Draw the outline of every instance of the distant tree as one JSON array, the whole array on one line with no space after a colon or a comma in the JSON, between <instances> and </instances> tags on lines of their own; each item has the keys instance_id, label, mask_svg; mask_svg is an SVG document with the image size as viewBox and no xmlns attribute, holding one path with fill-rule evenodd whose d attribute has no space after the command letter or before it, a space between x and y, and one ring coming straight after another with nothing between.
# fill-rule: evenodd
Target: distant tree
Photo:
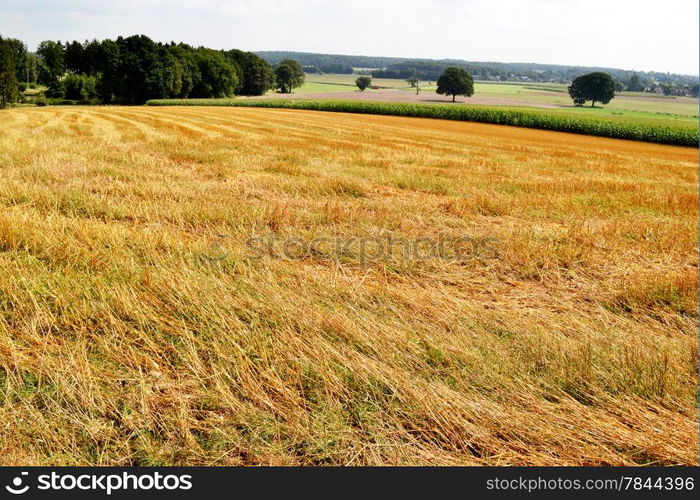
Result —
<instances>
[{"instance_id":1,"label":"distant tree","mask_svg":"<svg viewBox=\"0 0 700 500\"><path fill-rule=\"evenodd\" d=\"M363 91L371 85L372 79L371 77L367 76L359 76L355 81L355 85L361 90L359 91Z\"/></svg>"},{"instance_id":2,"label":"distant tree","mask_svg":"<svg viewBox=\"0 0 700 500\"><path fill-rule=\"evenodd\" d=\"M118 36L116 43L119 53L117 72L112 77L114 81L114 94L117 101L130 104L143 104L147 99L167 97L167 89L171 86L168 80L171 75L166 73L166 69L160 57L160 46L145 35L137 35L124 38Z\"/></svg>"},{"instance_id":3,"label":"distant tree","mask_svg":"<svg viewBox=\"0 0 700 500\"><path fill-rule=\"evenodd\" d=\"M38 77L38 64L37 59L35 54L29 53L28 52L26 60L26 78L28 83L36 84Z\"/></svg>"},{"instance_id":4,"label":"distant tree","mask_svg":"<svg viewBox=\"0 0 700 500\"><path fill-rule=\"evenodd\" d=\"M672 83L668 82L665 82L661 84L662 92L663 90L664 95L673 95L675 92L676 88Z\"/></svg>"},{"instance_id":5,"label":"distant tree","mask_svg":"<svg viewBox=\"0 0 700 500\"><path fill-rule=\"evenodd\" d=\"M640 77L635 73L630 78L626 86L628 91L634 92L638 92L643 90L643 87L641 83Z\"/></svg>"},{"instance_id":6,"label":"distant tree","mask_svg":"<svg viewBox=\"0 0 700 500\"><path fill-rule=\"evenodd\" d=\"M13 102L17 99L19 94L18 89L18 82L16 74L16 66L13 54L10 46L0 36L0 108L6 107L9 103Z\"/></svg>"},{"instance_id":7,"label":"distant tree","mask_svg":"<svg viewBox=\"0 0 700 500\"><path fill-rule=\"evenodd\" d=\"M319 69L320 73L337 74L353 74L354 68L350 65L341 64L333 63L323 64Z\"/></svg>"},{"instance_id":8,"label":"distant tree","mask_svg":"<svg viewBox=\"0 0 700 500\"><path fill-rule=\"evenodd\" d=\"M276 75L269 63L254 53L237 50L230 50L225 55L237 63L241 70L242 76L240 84L239 93L245 95L263 95L269 90L274 88L276 83Z\"/></svg>"},{"instance_id":9,"label":"distant tree","mask_svg":"<svg viewBox=\"0 0 700 500\"><path fill-rule=\"evenodd\" d=\"M617 92L621 92L625 90L626 89L625 84L620 81L615 81L615 91Z\"/></svg>"},{"instance_id":10,"label":"distant tree","mask_svg":"<svg viewBox=\"0 0 700 500\"><path fill-rule=\"evenodd\" d=\"M150 99L159 98L192 96L205 98L232 96L239 83L239 74L236 65L227 59L222 52L205 48L193 49L185 45L177 46L157 43L142 34L125 38L119 37L116 41L106 40L102 42L100 50L99 80L97 84L97 91L103 102L119 102L131 104L140 104Z\"/></svg>"},{"instance_id":11,"label":"distant tree","mask_svg":"<svg viewBox=\"0 0 700 500\"><path fill-rule=\"evenodd\" d=\"M167 97L172 98L181 97L183 93L183 88L185 76L185 68L180 60L170 51L170 47L166 45L166 50L163 56L167 65L169 66L169 71L171 75L168 80L169 84L167 90Z\"/></svg>"},{"instance_id":12,"label":"distant tree","mask_svg":"<svg viewBox=\"0 0 700 500\"><path fill-rule=\"evenodd\" d=\"M64 47L64 57L65 69L75 74L82 73L88 73L88 69L86 66L84 45L77 41L70 42L67 42Z\"/></svg>"},{"instance_id":13,"label":"distant tree","mask_svg":"<svg viewBox=\"0 0 700 500\"><path fill-rule=\"evenodd\" d=\"M294 88L297 88L304 84L305 77L302 66L297 61L290 59L283 59L275 70L277 86L282 93L291 93Z\"/></svg>"},{"instance_id":14,"label":"distant tree","mask_svg":"<svg viewBox=\"0 0 700 500\"><path fill-rule=\"evenodd\" d=\"M419 95L420 91L421 91L420 86L420 79L419 74L417 70L414 70L414 76L406 80L411 85L411 87L416 89L416 95Z\"/></svg>"},{"instance_id":15,"label":"distant tree","mask_svg":"<svg viewBox=\"0 0 700 500\"><path fill-rule=\"evenodd\" d=\"M437 82L437 93L443 95L452 95L452 102L456 102L456 96L459 95L467 97L471 97L474 93L473 77L464 69L456 67L448 67L439 78Z\"/></svg>"},{"instance_id":16,"label":"distant tree","mask_svg":"<svg viewBox=\"0 0 700 500\"><path fill-rule=\"evenodd\" d=\"M294 85L294 73L292 69L289 65L285 64L280 64L275 68L277 86L281 93L291 93L292 89Z\"/></svg>"},{"instance_id":17,"label":"distant tree","mask_svg":"<svg viewBox=\"0 0 700 500\"><path fill-rule=\"evenodd\" d=\"M28 82L29 80L27 70L27 63L28 53L26 45L20 40L12 38L5 38L4 42L12 55L15 65L15 71L17 82Z\"/></svg>"},{"instance_id":18,"label":"distant tree","mask_svg":"<svg viewBox=\"0 0 700 500\"><path fill-rule=\"evenodd\" d=\"M691 96L694 97L698 97L700 88L700 85L697 83L693 84L695 85L690 86L690 90L689 91Z\"/></svg>"},{"instance_id":19,"label":"distant tree","mask_svg":"<svg viewBox=\"0 0 700 500\"><path fill-rule=\"evenodd\" d=\"M587 101L591 101L591 107L594 107L596 101L605 104L609 103L615 97L615 87L613 79L608 73L598 72L594 72L588 74L582 75L574 79L568 89L570 95L576 106L581 106Z\"/></svg>"},{"instance_id":20,"label":"distant tree","mask_svg":"<svg viewBox=\"0 0 700 500\"><path fill-rule=\"evenodd\" d=\"M175 74L173 85L170 93L171 97L185 98L190 96L195 86L201 82L201 73L195 57L194 50L189 46L185 44L180 44L168 46L169 56L173 58L171 62L173 66Z\"/></svg>"},{"instance_id":21,"label":"distant tree","mask_svg":"<svg viewBox=\"0 0 700 500\"><path fill-rule=\"evenodd\" d=\"M58 80L54 80L49 83L45 92L46 97L57 98L64 98L66 90L65 84L62 78Z\"/></svg>"},{"instance_id":22,"label":"distant tree","mask_svg":"<svg viewBox=\"0 0 700 500\"><path fill-rule=\"evenodd\" d=\"M82 71L89 75L95 76L103 70L103 66L105 62L104 59L106 55L103 43L97 40L92 40L84 44L82 58Z\"/></svg>"},{"instance_id":23,"label":"distant tree","mask_svg":"<svg viewBox=\"0 0 700 500\"><path fill-rule=\"evenodd\" d=\"M94 98L97 96L96 87L96 79L94 76L90 76L83 74L76 74L68 73L61 81L64 91L64 97L73 100L85 100Z\"/></svg>"},{"instance_id":24,"label":"distant tree","mask_svg":"<svg viewBox=\"0 0 700 500\"><path fill-rule=\"evenodd\" d=\"M226 58L222 52L204 48L197 48L195 54L195 56L201 77L199 81L195 83L191 96L203 98L213 98L228 97L234 95L235 91L239 86L240 79L238 67Z\"/></svg>"},{"instance_id":25,"label":"distant tree","mask_svg":"<svg viewBox=\"0 0 700 500\"><path fill-rule=\"evenodd\" d=\"M95 57L95 68L99 75L97 85L97 92L99 97L102 102L108 104L113 102L116 97L120 99L123 92L123 86L120 73L120 52L119 45L113 40L106 39L99 43L91 49L89 47L88 52L93 52Z\"/></svg>"},{"instance_id":26,"label":"distant tree","mask_svg":"<svg viewBox=\"0 0 700 500\"><path fill-rule=\"evenodd\" d=\"M64 54L64 48L60 42L50 41L42 41L39 45L36 53L39 61L39 82L43 84L48 85L59 80L63 75L65 71Z\"/></svg>"}]
</instances>

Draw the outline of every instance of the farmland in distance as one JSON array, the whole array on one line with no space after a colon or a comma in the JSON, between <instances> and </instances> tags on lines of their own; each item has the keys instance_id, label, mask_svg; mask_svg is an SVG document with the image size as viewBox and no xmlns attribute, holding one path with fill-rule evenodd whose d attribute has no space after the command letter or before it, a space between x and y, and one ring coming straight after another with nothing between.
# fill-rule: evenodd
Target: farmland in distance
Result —
<instances>
[{"instance_id":1,"label":"farmland in distance","mask_svg":"<svg viewBox=\"0 0 700 500\"><path fill-rule=\"evenodd\" d=\"M612 120L651 122L666 125L697 127L698 119L698 98L667 96L654 93L630 92L619 92L609 104L592 109L588 106L574 107L564 84L535 82L490 82L476 81L474 94L472 98L458 97L461 103L472 105L503 106L519 108L541 108L547 111L586 117L601 117ZM418 96L405 80L380 78L373 79L373 84L381 88L360 92L353 83L358 75L307 74L305 84L290 94L269 93L267 98L320 99L346 99L373 100L387 102L415 102L431 104L450 104L451 97L436 94L436 82L421 82Z\"/></svg>"}]
</instances>

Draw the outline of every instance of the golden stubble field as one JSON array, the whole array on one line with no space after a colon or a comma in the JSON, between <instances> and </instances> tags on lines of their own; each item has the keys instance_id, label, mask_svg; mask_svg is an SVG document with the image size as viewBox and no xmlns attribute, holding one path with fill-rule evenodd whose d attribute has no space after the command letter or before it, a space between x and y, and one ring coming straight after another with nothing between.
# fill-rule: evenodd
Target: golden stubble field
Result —
<instances>
[{"instance_id":1,"label":"golden stubble field","mask_svg":"<svg viewBox=\"0 0 700 500\"><path fill-rule=\"evenodd\" d=\"M694 464L697 459L697 288L697 150L487 125L404 118L261 109L68 107L5 110L0 115L0 452L3 464L192 464L530 464L547 465ZM396 254L363 261L353 254L334 256L325 246L312 255L292 259L252 252L247 238L264 237L276 242L387 236L409 240L448 237L490 238L495 251L486 257L451 259Z\"/></svg>"}]
</instances>

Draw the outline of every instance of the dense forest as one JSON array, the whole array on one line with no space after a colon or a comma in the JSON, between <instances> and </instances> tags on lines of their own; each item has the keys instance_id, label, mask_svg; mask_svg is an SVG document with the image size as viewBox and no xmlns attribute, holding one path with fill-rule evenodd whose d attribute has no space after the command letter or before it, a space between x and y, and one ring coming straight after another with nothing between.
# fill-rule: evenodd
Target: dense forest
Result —
<instances>
[{"instance_id":1,"label":"dense forest","mask_svg":"<svg viewBox=\"0 0 700 500\"><path fill-rule=\"evenodd\" d=\"M11 101L15 84L14 94L29 86L40 84L46 87L46 97L87 101L94 100L104 103L139 104L154 98L182 98L191 97L206 98L231 96L235 94L260 95L277 86L274 69L262 58L252 53L235 50L222 51L201 47L196 48L182 43L157 43L143 35L79 42L42 41L34 54L20 40L0 37L0 96Z\"/></svg>"},{"instance_id":2,"label":"dense forest","mask_svg":"<svg viewBox=\"0 0 700 500\"><path fill-rule=\"evenodd\" d=\"M616 81L627 82L636 75L635 81L639 87L631 90L642 90L646 87L667 83L680 86L697 84L697 76L655 72L646 72L609 68L527 63L474 62L464 60L446 59L439 60L360 56L337 55L297 52L273 51L261 51L256 53L270 63L275 64L284 59L294 59L300 62L308 72L336 73L340 71L328 71L324 69L332 66L371 69L370 73L374 77L407 79L416 75L423 80L437 80L447 66L461 67L466 70L477 80L523 80L547 82L551 81L568 83L581 74L599 71L610 73Z\"/></svg>"}]
</instances>

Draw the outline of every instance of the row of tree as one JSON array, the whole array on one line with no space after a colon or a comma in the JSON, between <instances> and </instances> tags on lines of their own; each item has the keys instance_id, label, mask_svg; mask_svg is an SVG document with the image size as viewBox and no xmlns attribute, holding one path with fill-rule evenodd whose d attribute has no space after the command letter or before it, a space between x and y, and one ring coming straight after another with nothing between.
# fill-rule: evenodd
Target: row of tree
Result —
<instances>
[{"instance_id":1,"label":"row of tree","mask_svg":"<svg viewBox=\"0 0 700 500\"><path fill-rule=\"evenodd\" d=\"M550 64L481 62L449 59L432 60L383 57L334 55L295 52L256 52L272 64L278 64L281 60L289 58L297 60L304 66L320 66L333 64L339 66L353 67L356 73L367 74L375 78L384 77L408 79L416 74L422 81L435 81L447 67L460 67L470 73L475 80L532 81L569 83L579 75L594 72L605 72L611 74L615 81L626 87L634 75L641 86L637 91L643 91L669 82L677 87L692 86L697 83L697 76L655 72L632 71L613 68L556 65ZM618 90L636 90L632 88L622 88ZM364 68L361 73L356 68Z\"/></svg>"},{"instance_id":2,"label":"row of tree","mask_svg":"<svg viewBox=\"0 0 700 500\"><path fill-rule=\"evenodd\" d=\"M276 87L286 93L304 83L304 72L300 64L292 60L284 60L275 68L254 53L237 50L222 51L201 47L196 48L182 43L158 43L143 35L80 42L42 41L35 54L29 52L21 40L0 38L0 104L11 102L17 98L17 89L25 85L41 84L47 87L46 96L80 100L97 99L104 103L139 104L153 98L209 98L228 97L235 94L248 95L261 95Z\"/></svg>"},{"instance_id":3,"label":"row of tree","mask_svg":"<svg viewBox=\"0 0 700 500\"><path fill-rule=\"evenodd\" d=\"M330 63L323 65L319 66L311 65L304 66L305 73L310 74L353 74L356 70L351 66L343 64Z\"/></svg>"}]
</instances>

